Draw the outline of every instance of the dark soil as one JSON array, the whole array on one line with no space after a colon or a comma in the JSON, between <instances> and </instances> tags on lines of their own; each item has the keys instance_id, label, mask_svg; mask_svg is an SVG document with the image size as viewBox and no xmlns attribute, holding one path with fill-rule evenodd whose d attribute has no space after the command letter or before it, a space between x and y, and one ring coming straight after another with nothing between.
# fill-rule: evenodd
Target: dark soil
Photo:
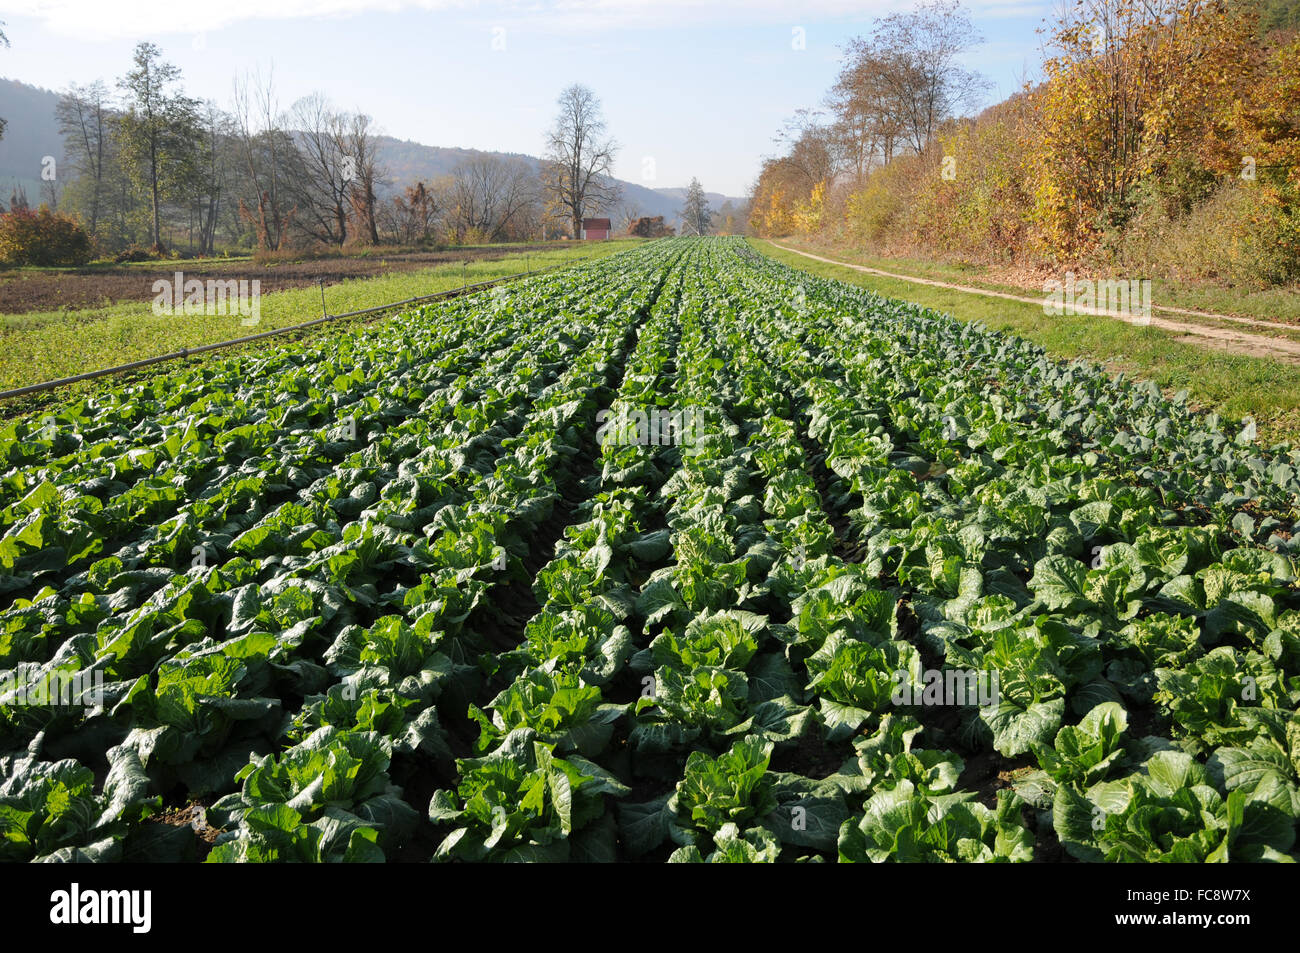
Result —
<instances>
[{"instance_id":1,"label":"dark soil","mask_svg":"<svg viewBox=\"0 0 1300 953\"><path fill-rule=\"evenodd\" d=\"M990 808L995 806L998 791L1012 786L1013 781L1020 775L1033 768L1034 764L1032 757L1026 755L1013 759L1008 759L993 751L986 751L964 757L965 766L958 782L957 790L976 792L976 800Z\"/></svg>"},{"instance_id":2,"label":"dark soil","mask_svg":"<svg viewBox=\"0 0 1300 953\"><path fill-rule=\"evenodd\" d=\"M189 827L194 830L199 839L209 845L213 844L222 831L210 826L207 822L204 805L196 801L181 807L169 809L153 819L168 826Z\"/></svg>"},{"instance_id":3,"label":"dark soil","mask_svg":"<svg viewBox=\"0 0 1300 953\"><path fill-rule=\"evenodd\" d=\"M855 752L851 742L847 740L832 744L826 742L820 734L810 734L795 745L777 750L773 755L770 764L770 770L797 774L818 780L834 775Z\"/></svg>"}]
</instances>

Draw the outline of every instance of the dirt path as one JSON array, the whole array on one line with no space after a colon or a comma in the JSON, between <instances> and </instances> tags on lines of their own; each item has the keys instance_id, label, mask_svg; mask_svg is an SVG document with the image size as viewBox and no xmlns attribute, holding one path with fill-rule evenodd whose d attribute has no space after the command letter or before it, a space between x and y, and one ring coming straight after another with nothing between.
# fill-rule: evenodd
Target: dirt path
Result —
<instances>
[{"instance_id":1,"label":"dirt path","mask_svg":"<svg viewBox=\"0 0 1300 953\"><path fill-rule=\"evenodd\" d=\"M1268 357L1289 363L1300 364L1300 342L1199 324L1175 321L1153 316L1149 319L1117 314L1103 309L1075 306L1077 312L1102 316L1136 325L1145 325L1172 332L1176 339L1252 357ZM772 242L775 247L801 256L867 273L898 280L1041 306L1044 299L1023 296L891 272L824 257ZM1153 309L1240 323L1262 328L1276 328L1294 331L1300 330L1296 326L1247 318L1170 308L1157 307Z\"/></svg>"}]
</instances>

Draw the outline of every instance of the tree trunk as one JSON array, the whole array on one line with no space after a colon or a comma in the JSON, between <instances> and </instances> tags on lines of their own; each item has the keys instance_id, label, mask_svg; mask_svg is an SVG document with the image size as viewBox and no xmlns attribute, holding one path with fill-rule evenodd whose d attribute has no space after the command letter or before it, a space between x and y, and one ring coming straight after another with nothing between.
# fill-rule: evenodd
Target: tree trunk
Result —
<instances>
[{"instance_id":1,"label":"tree trunk","mask_svg":"<svg viewBox=\"0 0 1300 953\"><path fill-rule=\"evenodd\" d=\"M159 192L156 150L151 150L151 187L152 209L152 225L154 241L154 250L162 251L160 228Z\"/></svg>"},{"instance_id":2,"label":"tree trunk","mask_svg":"<svg viewBox=\"0 0 1300 953\"><path fill-rule=\"evenodd\" d=\"M96 150L95 169L95 176L92 194L90 231L92 236L97 237L98 214L103 175L103 129L102 120L100 120Z\"/></svg>"}]
</instances>

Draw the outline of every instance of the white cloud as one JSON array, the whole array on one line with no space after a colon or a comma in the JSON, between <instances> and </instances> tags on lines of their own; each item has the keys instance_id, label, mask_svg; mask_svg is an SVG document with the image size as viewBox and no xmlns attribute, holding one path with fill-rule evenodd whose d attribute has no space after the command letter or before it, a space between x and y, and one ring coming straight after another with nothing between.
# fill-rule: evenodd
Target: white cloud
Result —
<instances>
[{"instance_id":1,"label":"white cloud","mask_svg":"<svg viewBox=\"0 0 1300 953\"><path fill-rule=\"evenodd\" d=\"M802 3L781 0L519 0L222 0L0 0L0 14L34 19L55 33L83 38L112 38L204 33L251 21L349 17L372 13L394 13L406 10L456 12L476 18L526 22L536 27L580 31L627 28L678 28L695 24L810 24L821 20L850 17L863 20L915 5L915 0L808 0ZM1045 8L1045 0L976 0L968 4L976 15L1001 16L1029 14Z\"/></svg>"},{"instance_id":2,"label":"white cloud","mask_svg":"<svg viewBox=\"0 0 1300 953\"><path fill-rule=\"evenodd\" d=\"M0 0L0 14L33 18L55 33L82 38L112 38L204 33L255 20L290 20L312 18L344 17L373 12L396 12L406 9L452 9L472 6L465 0L226 0L210 1L178 0Z\"/></svg>"}]
</instances>

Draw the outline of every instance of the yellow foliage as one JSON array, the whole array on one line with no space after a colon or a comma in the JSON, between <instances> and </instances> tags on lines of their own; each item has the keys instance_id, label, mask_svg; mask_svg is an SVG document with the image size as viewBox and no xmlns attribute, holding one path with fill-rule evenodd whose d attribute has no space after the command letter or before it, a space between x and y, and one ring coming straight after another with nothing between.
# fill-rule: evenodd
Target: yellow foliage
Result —
<instances>
[{"instance_id":1,"label":"yellow foliage","mask_svg":"<svg viewBox=\"0 0 1300 953\"><path fill-rule=\"evenodd\" d=\"M814 186L808 199L796 203L793 213L793 223L795 228L804 235L812 235L821 229L825 205L826 182L822 180Z\"/></svg>"}]
</instances>

